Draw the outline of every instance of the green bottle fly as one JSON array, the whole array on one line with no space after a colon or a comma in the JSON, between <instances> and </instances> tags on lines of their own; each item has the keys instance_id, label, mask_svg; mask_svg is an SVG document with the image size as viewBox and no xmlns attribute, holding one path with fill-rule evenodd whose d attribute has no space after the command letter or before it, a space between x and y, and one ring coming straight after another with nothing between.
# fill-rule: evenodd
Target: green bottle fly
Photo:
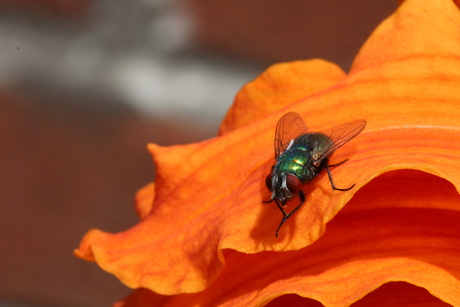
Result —
<instances>
[{"instance_id":1,"label":"green bottle fly","mask_svg":"<svg viewBox=\"0 0 460 307\"><path fill-rule=\"evenodd\" d=\"M302 190L302 186L311 181L325 168L332 186L333 190L347 191L354 187L354 183L350 188L343 189L335 187L329 168L339 165L345 162L346 160L334 165L328 165L329 158L335 151L356 136L366 127L366 120L357 120L338 126L334 128L316 133L309 132L305 123L299 114L295 112L289 112L279 119L275 133L275 157L276 161L272 168L271 172L266 179L266 186L272 192L271 199L265 203L274 201L283 214L283 218L276 232L276 238L281 227L287 219L299 209L305 202L305 195ZM300 204L288 214L284 209L286 203L297 196L299 196Z\"/></svg>"}]
</instances>

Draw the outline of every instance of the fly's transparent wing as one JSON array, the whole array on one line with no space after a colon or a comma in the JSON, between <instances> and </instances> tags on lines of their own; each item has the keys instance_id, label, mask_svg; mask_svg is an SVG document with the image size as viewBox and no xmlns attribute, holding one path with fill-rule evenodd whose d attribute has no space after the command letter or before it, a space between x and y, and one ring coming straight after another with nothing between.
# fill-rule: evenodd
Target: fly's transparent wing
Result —
<instances>
[{"instance_id":1,"label":"fly's transparent wing","mask_svg":"<svg viewBox=\"0 0 460 307\"><path fill-rule=\"evenodd\" d=\"M295 139L301 135L308 133L308 129L303 119L298 113L294 112L289 112L281 117L278 122L276 127L274 144L275 150L275 159L277 159L286 149L291 141Z\"/></svg>"},{"instance_id":2,"label":"fly's transparent wing","mask_svg":"<svg viewBox=\"0 0 460 307\"><path fill-rule=\"evenodd\" d=\"M324 131L318 132L326 136L330 139L322 147L321 151L321 155L318 156L316 160L320 160L330 155L336 150L355 137L365 128L367 121L360 119L362 120L357 120L346 123Z\"/></svg>"}]
</instances>

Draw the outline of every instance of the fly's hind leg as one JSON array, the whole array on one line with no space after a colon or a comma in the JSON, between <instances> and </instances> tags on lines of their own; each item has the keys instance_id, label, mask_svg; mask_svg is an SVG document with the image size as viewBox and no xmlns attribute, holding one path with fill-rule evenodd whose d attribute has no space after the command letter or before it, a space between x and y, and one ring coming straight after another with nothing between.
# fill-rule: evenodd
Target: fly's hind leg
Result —
<instances>
[{"instance_id":1,"label":"fly's hind leg","mask_svg":"<svg viewBox=\"0 0 460 307\"><path fill-rule=\"evenodd\" d=\"M339 163L332 165L328 165L328 160L326 160L325 164L324 164L331 184L333 190L346 191L350 190L351 189L356 185L354 183L351 187L343 189L341 188L337 188L334 183L330 170L330 167L334 167L342 164L348 160L348 159L345 160Z\"/></svg>"},{"instance_id":2,"label":"fly's hind leg","mask_svg":"<svg viewBox=\"0 0 460 307\"><path fill-rule=\"evenodd\" d=\"M327 165L327 163L325 164L329 167L333 167L338 166L346 162L347 161L349 160L347 159L344 160L338 163L331 165Z\"/></svg>"}]
</instances>

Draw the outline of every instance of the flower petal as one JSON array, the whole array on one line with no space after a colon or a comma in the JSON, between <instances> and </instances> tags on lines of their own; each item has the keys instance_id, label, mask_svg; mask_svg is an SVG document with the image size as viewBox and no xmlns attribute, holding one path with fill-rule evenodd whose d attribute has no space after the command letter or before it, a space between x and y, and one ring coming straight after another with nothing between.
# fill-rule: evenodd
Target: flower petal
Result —
<instances>
[{"instance_id":1,"label":"flower petal","mask_svg":"<svg viewBox=\"0 0 460 307\"><path fill-rule=\"evenodd\" d=\"M281 295L295 294L316 300L327 306L348 306L389 281L403 281L425 288L433 295L453 305L460 305L460 227L460 197L451 184L440 178L414 171L399 171L380 176L358 192L345 209L330 223L324 236L314 244L301 250L282 253L269 252L247 255L230 250L225 251L226 266L222 273L209 288L199 293L165 298L141 289L119 306L143 306L137 302L164 299L164 306L260 306ZM455 202L457 211L446 209L433 209L433 200L441 201L446 194L452 203L444 206L449 209ZM409 195L418 202L413 201L414 207L408 207L402 195ZM375 193L389 187L402 189L397 193ZM414 185L400 185L413 180ZM404 179L399 182L399 172ZM362 206L367 201L367 208ZM368 297L364 301L373 299Z\"/></svg>"},{"instance_id":2,"label":"flower petal","mask_svg":"<svg viewBox=\"0 0 460 307\"><path fill-rule=\"evenodd\" d=\"M153 201L155 196L155 192L154 183L149 183L138 191L136 194L135 199L135 208L138 215L141 220L145 219L147 217L151 210Z\"/></svg>"},{"instance_id":3,"label":"flower petal","mask_svg":"<svg viewBox=\"0 0 460 307\"><path fill-rule=\"evenodd\" d=\"M272 66L253 81L245 85L238 93L232 106L229 110L221 125L219 135L224 134L263 118L310 95L315 95L345 79L346 75L337 65L318 59L306 61L300 61L289 63L281 63Z\"/></svg>"},{"instance_id":4,"label":"flower petal","mask_svg":"<svg viewBox=\"0 0 460 307\"><path fill-rule=\"evenodd\" d=\"M95 259L102 268L116 275L129 287L145 287L163 294L187 293L201 291L217 278L224 267L224 248L246 253L298 250L310 245L324 233L326 224L337 214L361 187L380 174L393 170L407 168L417 169L448 179L460 190L460 124L459 91L460 65L460 14L451 1L428 0L424 1L406 1L397 12L380 26L362 49L348 77L317 95L306 92L307 97L291 105L285 98L269 112L278 111L262 117L249 105L244 113L245 103L231 111L219 137L201 143L166 148L150 145L157 167L157 179L155 187L155 201L149 215L138 225L127 231L113 235L94 230L86 235L75 254L86 259ZM263 182L273 162L272 144L275 124L284 112L296 110L307 119L307 124L318 131L356 118L365 118L369 123L364 133L336 152L330 163L351 159L331 172L338 187L346 187L356 183L352 190L345 192L332 192L327 175L322 174L314 183L305 187L307 202L281 229L280 238L274 238L274 232L282 216L275 205L260 203L270 198ZM400 211L423 219L430 209L420 211L401 207ZM285 75L297 71L301 61L283 67ZM392 212L384 208L379 211L383 216L401 222ZM239 113L236 109L244 110L242 120L232 119L231 112ZM440 31L428 36L424 31L432 26ZM401 225L386 224L378 219L383 225L400 230ZM343 229L343 236L355 234L351 229ZM439 226L440 216L435 214L433 224ZM276 97L268 95L273 104L278 104ZM394 37L400 46L389 41ZM377 264L385 267L389 263L383 262ZM448 280L446 274L435 271ZM260 259L255 255L250 259ZM380 284L388 280L379 280Z\"/></svg>"}]
</instances>

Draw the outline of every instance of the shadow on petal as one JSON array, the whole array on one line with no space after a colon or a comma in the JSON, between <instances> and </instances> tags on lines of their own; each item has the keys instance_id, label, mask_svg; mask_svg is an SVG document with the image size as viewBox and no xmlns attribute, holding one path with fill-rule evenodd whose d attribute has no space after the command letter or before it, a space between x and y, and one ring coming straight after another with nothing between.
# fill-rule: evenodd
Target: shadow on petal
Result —
<instances>
[{"instance_id":1,"label":"shadow on petal","mask_svg":"<svg viewBox=\"0 0 460 307\"><path fill-rule=\"evenodd\" d=\"M308 307L320 307L324 306L320 302L307 298L292 294L286 294L288 295L283 295L276 298L263 306L272 307L297 306Z\"/></svg>"},{"instance_id":2,"label":"shadow on petal","mask_svg":"<svg viewBox=\"0 0 460 307\"><path fill-rule=\"evenodd\" d=\"M430 294L426 289L403 282L391 282L381 286L350 306L351 307L366 307L370 306L377 307L397 306L412 307L447 307L452 305L446 303ZM277 298L265 305L267 307L290 306L320 307L324 305L313 300L296 295L284 295Z\"/></svg>"},{"instance_id":3,"label":"shadow on petal","mask_svg":"<svg viewBox=\"0 0 460 307\"><path fill-rule=\"evenodd\" d=\"M446 303L430 294L426 289L403 282L392 282L383 285L349 307L362 307L373 306L377 307L382 306L382 307L391 306L418 307L447 307L452 305Z\"/></svg>"}]
</instances>

